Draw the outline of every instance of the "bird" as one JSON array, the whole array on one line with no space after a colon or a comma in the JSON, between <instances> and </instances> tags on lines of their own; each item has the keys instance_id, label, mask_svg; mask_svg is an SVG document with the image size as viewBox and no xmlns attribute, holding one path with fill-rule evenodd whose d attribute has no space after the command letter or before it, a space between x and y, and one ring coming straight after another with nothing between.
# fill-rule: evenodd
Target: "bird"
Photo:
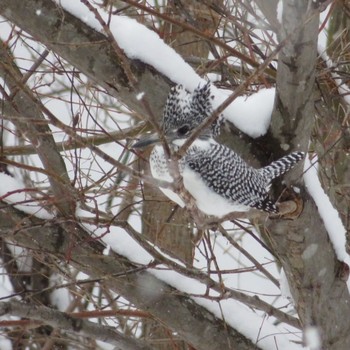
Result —
<instances>
[{"instance_id":1,"label":"bird","mask_svg":"<svg viewBox=\"0 0 350 350\"><path fill-rule=\"evenodd\" d=\"M270 213L279 213L278 208L269 195L272 180L284 174L305 157L305 152L295 151L273 162L269 165L258 169L251 167L233 150L215 141L215 138L219 133L223 119L221 115L211 126L203 130L201 134L193 141L184 154L178 161L178 169L183 181L183 185L195 200L197 207L206 215L220 218L234 212L245 212L253 208ZM210 93L210 83L200 86L191 93L180 84L171 89L164 108L161 129L172 153L177 152L190 136L194 129L213 113L212 101L213 97ZM151 134L144 137L134 144L133 148L141 148L154 144L150 157L150 167L153 178L170 182L174 181L169 169L170 163L158 134ZM182 207L186 206L182 198L171 189L159 187L161 191L170 199Z\"/></svg>"}]
</instances>

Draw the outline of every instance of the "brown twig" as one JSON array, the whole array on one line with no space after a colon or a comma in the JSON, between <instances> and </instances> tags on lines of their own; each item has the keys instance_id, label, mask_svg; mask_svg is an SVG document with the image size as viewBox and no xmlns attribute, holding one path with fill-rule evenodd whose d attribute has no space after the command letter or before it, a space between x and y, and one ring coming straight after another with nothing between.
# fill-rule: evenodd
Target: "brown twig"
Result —
<instances>
[{"instance_id":1,"label":"brown twig","mask_svg":"<svg viewBox=\"0 0 350 350\"><path fill-rule=\"evenodd\" d=\"M64 151L75 149L81 147L85 147L90 144L97 146L115 141L125 140L136 137L140 133L147 127L146 123L141 122L137 126L128 128L118 131L109 132L108 135L101 135L97 134L96 136L83 137L84 141L84 145L75 143L70 140L61 142L56 142L56 146L59 152ZM3 148L2 154L6 156L25 155L36 154L35 146L29 145L22 145L20 146L8 146Z\"/></svg>"},{"instance_id":2,"label":"brown twig","mask_svg":"<svg viewBox=\"0 0 350 350\"><path fill-rule=\"evenodd\" d=\"M218 228L220 230L219 231L230 243L233 246L240 252L257 267L260 271L262 273L274 284L279 288L279 281L268 271L249 253L238 244L227 232L220 224Z\"/></svg>"}]
</instances>

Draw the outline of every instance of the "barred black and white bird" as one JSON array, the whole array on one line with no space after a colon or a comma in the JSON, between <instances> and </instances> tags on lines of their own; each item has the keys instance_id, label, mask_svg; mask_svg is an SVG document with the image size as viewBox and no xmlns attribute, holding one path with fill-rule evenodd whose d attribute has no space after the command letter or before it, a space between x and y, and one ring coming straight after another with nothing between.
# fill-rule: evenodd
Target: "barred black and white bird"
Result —
<instances>
[{"instance_id":1,"label":"barred black and white bird","mask_svg":"<svg viewBox=\"0 0 350 350\"><path fill-rule=\"evenodd\" d=\"M221 121L220 117L210 128L205 130L191 145L187 150L185 155L178 161L179 171L183 178L184 187L194 198L199 209L206 214L221 217L233 212L240 212L255 208L271 213L277 213L278 209L273 201L269 197L268 193L272 180L288 171L297 163L304 158L304 152L294 152L260 169L256 169L250 166L237 154L232 150L223 145L216 142L213 137L219 133ZM194 128L201 124L203 120L209 117L213 111L209 83L197 89L191 94L180 85L171 89L164 108L162 130L172 152L177 151L189 137ZM173 182L168 168L169 162L166 157L158 135L153 134L143 138L132 147L137 148L156 143L151 153L150 160L151 175L156 179ZM160 188L165 195L182 207L186 206L179 195L168 189Z\"/></svg>"}]
</instances>

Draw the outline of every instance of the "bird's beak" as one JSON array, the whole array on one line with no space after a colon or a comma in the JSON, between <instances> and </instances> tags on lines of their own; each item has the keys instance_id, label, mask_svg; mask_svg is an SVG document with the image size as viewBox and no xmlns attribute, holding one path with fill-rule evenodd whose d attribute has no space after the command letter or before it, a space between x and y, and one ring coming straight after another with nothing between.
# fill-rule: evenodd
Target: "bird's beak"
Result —
<instances>
[{"instance_id":1,"label":"bird's beak","mask_svg":"<svg viewBox=\"0 0 350 350\"><path fill-rule=\"evenodd\" d=\"M143 148L156 143L160 142L160 139L158 135L156 134L149 134L144 136L131 147L134 148Z\"/></svg>"},{"instance_id":2,"label":"bird's beak","mask_svg":"<svg viewBox=\"0 0 350 350\"><path fill-rule=\"evenodd\" d=\"M144 136L140 138L140 140L135 143L132 147L133 148L143 148L156 143L161 143L161 140L158 134L154 133L153 134L149 134ZM175 130L167 130L166 134L164 135L166 140L169 144L173 142L173 140L177 139L178 138L177 133L177 129L173 129Z\"/></svg>"}]
</instances>

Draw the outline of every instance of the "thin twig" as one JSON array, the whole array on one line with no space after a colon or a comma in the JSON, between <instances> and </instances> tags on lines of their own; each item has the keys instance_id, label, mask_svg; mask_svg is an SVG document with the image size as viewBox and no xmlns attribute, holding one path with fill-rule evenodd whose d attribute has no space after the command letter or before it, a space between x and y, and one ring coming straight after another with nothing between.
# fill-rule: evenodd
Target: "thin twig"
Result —
<instances>
[{"instance_id":1,"label":"thin twig","mask_svg":"<svg viewBox=\"0 0 350 350\"><path fill-rule=\"evenodd\" d=\"M257 267L260 271L262 273L274 284L279 288L280 285L278 280L268 271L249 253L238 244L227 232L220 224L218 227L219 231L230 243L232 245Z\"/></svg>"},{"instance_id":2,"label":"thin twig","mask_svg":"<svg viewBox=\"0 0 350 350\"><path fill-rule=\"evenodd\" d=\"M157 250L146 238L135 231L128 222L114 220L113 223L118 226L124 228L129 235L134 239L148 252L156 259L154 268L159 264L163 264L177 272L188 277L193 278L205 284L209 288L221 294L221 299L224 298L230 297L252 307L255 307L265 312L269 315L273 315L281 321L300 329L300 324L299 320L277 309L270 304L263 301L256 296L250 296L227 287L223 284L215 281L206 274L194 268L187 264L183 265L179 264L173 260L169 259ZM256 265L260 272L264 274L275 284L280 285L277 281L263 266L240 247L239 247L244 255ZM205 298L205 295L199 295L200 297ZM228 238L231 243L232 239ZM236 246L238 244L232 244Z\"/></svg>"},{"instance_id":3,"label":"thin twig","mask_svg":"<svg viewBox=\"0 0 350 350\"><path fill-rule=\"evenodd\" d=\"M199 37L209 41L214 44L224 49L232 55L245 62L253 67L258 67L259 65L257 62L226 44L219 39L209 35L204 31L202 31L189 24L182 21L179 21L172 17L146 6L142 3L131 0L122 0L122 1L142 10L148 13L164 20L168 22L176 25L195 34ZM266 70L266 73L275 76L275 72L271 70Z\"/></svg>"},{"instance_id":4,"label":"thin twig","mask_svg":"<svg viewBox=\"0 0 350 350\"><path fill-rule=\"evenodd\" d=\"M127 128L120 131L109 132L108 135L100 135L85 137L83 137L84 141L84 145L82 144L77 144L72 140L60 142L56 142L57 150L61 152L78 148L83 147L90 144L97 146L104 144L110 143L114 141L126 140L130 138L134 138L146 128L147 124L143 122L133 127ZM25 155L36 154L37 152L34 146L30 145L23 145L19 146L8 146L3 148L2 154L6 156ZM13 119L12 117L7 119Z\"/></svg>"}]
</instances>

